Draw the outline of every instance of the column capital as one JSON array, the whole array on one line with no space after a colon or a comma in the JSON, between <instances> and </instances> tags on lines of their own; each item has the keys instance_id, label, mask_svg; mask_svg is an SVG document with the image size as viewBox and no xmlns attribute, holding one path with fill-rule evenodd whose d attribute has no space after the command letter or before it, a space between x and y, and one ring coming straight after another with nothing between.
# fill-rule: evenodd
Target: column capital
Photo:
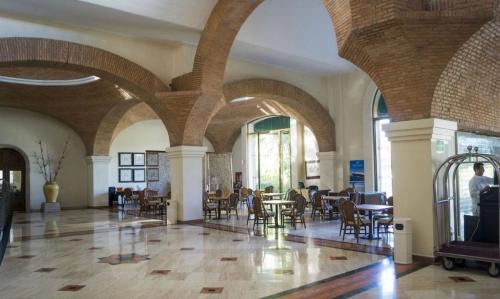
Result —
<instances>
[{"instance_id":1,"label":"column capital","mask_svg":"<svg viewBox=\"0 0 500 299\"><path fill-rule=\"evenodd\" d=\"M425 119L396 122L383 125L383 130L386 132L387 136L391 142L406 141L429 140L439 139L450 140L454 137L458 127L457 122L434 118Z\"/></svg>"},{"instance_id":2,"label":"column capital","mask_svg":"<svg viewBox=\"0 0 500 299\"><path fill-rule=\"evenodd\" d=\"M336 152L334 151L331 151L327 152L320 152L316 153L317 156L320 161L329 160L334 160L336 157Z\"/></svg>"},{"instance_id":3,"label":"column capital","mask_svg":"<svg viewBox=\"0 0 500 299\"><path fill-rule=\"evenodd\" d=\"M89 164L99 163L104 164L109 163L112 159L112 157L108 156L86 156L85 159L88 165Z\"/></svg>"},{"instance_id":4,"label":"column capital","mask_svg":"<svg viewBox=\"0 0 500 299\"><path fill-rule=\"evenodd\" d=\"M174 146L176 147L171 147L166 149L167 155L169 159L176 158L201 158L205 155L207 151L207 147L201 146Z\"/></svg>"}]
</instances>

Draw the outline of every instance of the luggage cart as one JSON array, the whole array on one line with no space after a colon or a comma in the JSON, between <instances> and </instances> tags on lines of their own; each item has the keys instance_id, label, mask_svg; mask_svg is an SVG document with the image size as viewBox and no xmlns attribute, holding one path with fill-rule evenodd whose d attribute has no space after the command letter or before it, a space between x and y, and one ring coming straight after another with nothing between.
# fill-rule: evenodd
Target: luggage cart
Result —
<instances>
[{"instance_id":1,"label":"luggage cart","mask_svg":"<svg viewBox=\"0 0 500 299\"><path fill-rule=\"evenodd\" d=\"M448 270L454 269L455 265L464 265L466 260L489 263L488 274L496 278L500 273L500 244L490 243L473 242L465 240L460 240L459 236L460 224L460 206L458 200L459 189L457 177L459 167L462 163L471 162L482 162L491 164L494 168L496 174L500 179L500 158L494 155L478 153L477 146L472 153L472 147L468 146L468 153L454 155L450 157L439 166L435 172L433 189L434 195L435 230L437 239L435 251L435 255L443 258L442 263L443 267Z\"/></svg>"}]
</instances>

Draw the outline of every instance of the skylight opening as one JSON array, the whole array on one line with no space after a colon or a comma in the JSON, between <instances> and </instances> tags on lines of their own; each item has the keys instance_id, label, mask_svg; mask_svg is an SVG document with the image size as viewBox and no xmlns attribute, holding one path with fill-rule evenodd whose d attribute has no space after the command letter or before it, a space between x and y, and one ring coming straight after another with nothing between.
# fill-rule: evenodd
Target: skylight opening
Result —
<instances>
[{"instance_id":1,"label":"skylight opening","mask_svg":"<svg viewBox=\"0 0 500 299\"><path fill-rule=\"evenodd\" d=\"M100 80L100 78L96 76L90 76L82 78L65 80L46 80L30 79L13 77L5 76L0 76L0 82L5 83L17 84L37 86L75 86L87 84Z\"/></svg>"},{"instance_id":2,"label":"skylight opening","mask_svg":"<svg viewBox=\"0 0 500 299\"><path fill-rule=\"evenodd\" d=\"M231 103L242 102L252 100L256 98L254 97L239 97L241 98L237 98L231 101Z\"/></svg>"}]
</instances>

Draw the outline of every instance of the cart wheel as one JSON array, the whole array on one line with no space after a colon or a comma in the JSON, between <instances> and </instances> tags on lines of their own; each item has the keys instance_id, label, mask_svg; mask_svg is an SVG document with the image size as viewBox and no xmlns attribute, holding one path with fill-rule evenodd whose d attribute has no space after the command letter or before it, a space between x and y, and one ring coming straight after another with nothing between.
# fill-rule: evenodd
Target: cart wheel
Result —
<instances>
[{"instance_id":1,"label":"cart wheel","mask_svg":"<svg viewBox=\"0 0 500 299\"><path fill-rule=\"evenodd\" d=\"M499 276L500 272L500 270L498 266L494 263L491 263L488 269L488 274L493 277L495 277Z\"/></svg>"},{"instance_id":2,"label":"cart wheel","mask_svg":"<svg viewBox=\"0 0 500 299\"><path fill-rule=\"evenodd\" d=\"M466 260L464 259L455 259L455 265L459 266L460 267L464 267L466 264Z\"/></svg>"},{"instance_id":3,"label":"cart wheel","mask_svg":"<svg viewBox=\"0 0 500 299\"><path fill-rule=\"evenodd\" d=\"M453 270L455 266L455 262L454 259L450 258L444 257L442 263L443 268L447 270Z\"/></svg>"}]
</instances>

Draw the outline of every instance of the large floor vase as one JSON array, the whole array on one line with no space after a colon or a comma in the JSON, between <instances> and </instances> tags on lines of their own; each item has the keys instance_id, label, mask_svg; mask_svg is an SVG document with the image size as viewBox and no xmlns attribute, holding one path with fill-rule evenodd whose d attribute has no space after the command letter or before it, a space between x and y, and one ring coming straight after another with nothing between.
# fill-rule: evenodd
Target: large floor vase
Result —
<instances>
[{"instance_id":1,"label":"large floor vase","mask_svg":"<svg viewBox=\"0 0 500 299\"><path fill-rule=\"evenodd\" d=\"M59 185L55 182L46 182L43 187L43 190L46 202L49 203L53 203L57 202L57 198L59 193Z\"/></svg>"}]
</instances>

